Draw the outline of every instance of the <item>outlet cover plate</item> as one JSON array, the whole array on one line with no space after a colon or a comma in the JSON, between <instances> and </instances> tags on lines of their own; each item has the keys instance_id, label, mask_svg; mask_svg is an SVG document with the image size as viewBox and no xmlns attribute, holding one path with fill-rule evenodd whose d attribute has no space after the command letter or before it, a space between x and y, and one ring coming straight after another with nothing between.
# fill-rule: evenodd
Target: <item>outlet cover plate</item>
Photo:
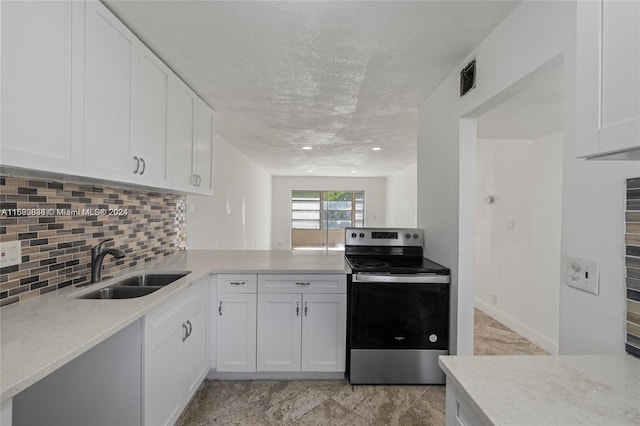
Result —
<instances>
[{"instance_id":1,"label":"outlet cover plate","mask_svg":"<svg viewBox=\"0 0 640 426\"><path fill-rule=\"evenodd\" d=\"M22 260L21 249L21 241L11 241L9 242L4 242L0 243L0 267L6 267L20 264Z\"/></svg>"},{"instance_id":2,"label":"outlet cover plate","mask_svg":"<svg viewBox=\"0 0 640 426\"><path fill-rule=\"evenodd\" d=\"M567 270L565 280L566 284L577 289L597 295L599 294L599 267L597 262L588 259L573 257L568 257Z\"/></svg>"}]
</instances>

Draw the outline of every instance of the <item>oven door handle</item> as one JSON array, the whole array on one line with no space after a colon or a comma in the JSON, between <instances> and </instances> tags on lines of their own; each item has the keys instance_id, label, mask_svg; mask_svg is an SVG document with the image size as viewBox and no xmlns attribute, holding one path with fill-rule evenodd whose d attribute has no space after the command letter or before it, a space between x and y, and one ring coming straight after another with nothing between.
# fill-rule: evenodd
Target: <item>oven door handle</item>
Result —
<instances>
[{"instance_id":1,"label":"oven door handle","mask_svg":"<svg viewBox=\"0 0 640 426\"><path fill-rule=\"evenodd\" d=\"M426 274L414 274L392 275L383 275L361 274L352 274L352 282L360 282L367 283L365 282L390 283L450 283L450 276L446 275Z\"/></svg>"}]
</instances>

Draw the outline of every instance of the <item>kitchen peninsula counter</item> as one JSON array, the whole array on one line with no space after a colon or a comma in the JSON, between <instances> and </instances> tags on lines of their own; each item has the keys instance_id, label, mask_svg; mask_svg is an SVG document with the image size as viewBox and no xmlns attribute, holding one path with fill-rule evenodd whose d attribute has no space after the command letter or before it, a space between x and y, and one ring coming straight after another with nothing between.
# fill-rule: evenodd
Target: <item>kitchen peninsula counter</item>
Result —
<instances>
[{"instance_id":1,"label":"kitchen peninsula counter","mask_svg":"<svg viewBox=\"0 0 640 426\"><path fill-rule=\"evenodd\" d=\"M187 250L173 253L162 258L120 271L115 275L115 279L109 279L81 288L71 286L24 301L0 308L0 402L7 401L20 392L136 321L152 310L175 297L197 281L211 274L224 273L351 273L342 252L326 253L279 251L241 251ZM77 299L76 296L113 284L119 277L145 271L161 272L192 271L188 275L161 289L143 297L117 300L99 300Z\"/></svg>"},{"instance_id":2,"label":"kitchen peninsula counter","mask_svg":"<svg viewBox=\"0 0 640 426\"><path fill-rule=\"evenodd\" d=\"M448 356L440 357L439 364L447 376L447 425L461 424L470 425L546 425L594 425L619 426L640 424L640 360L629 355L607 356Z\"/></svg>"}]
</instances>

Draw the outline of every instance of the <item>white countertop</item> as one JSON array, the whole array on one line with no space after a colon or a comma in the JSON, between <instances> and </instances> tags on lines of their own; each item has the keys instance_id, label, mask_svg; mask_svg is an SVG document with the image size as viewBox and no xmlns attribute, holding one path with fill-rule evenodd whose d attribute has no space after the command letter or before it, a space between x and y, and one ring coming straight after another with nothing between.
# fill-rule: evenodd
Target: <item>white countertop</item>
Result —
<instances>
[{"instance_id":1,"label":"white countertop","mask_svg":"<svg viewBox=\"0 0 640 426\"><path fill-rule=\"evenodd\" d=\"M448 377L463 394L464 400L468 402L481 423L499 425L564 425L604 425L609 426L640 425L640 360L629 355L609 356L448 356L439 358L439 364Z\"/></svg>"},{"instance_id":2,"label":"white countertop","mask_svg":"<svg viewBox=\"0 0 640 426\"><path fill-rule=\"evenodd\" d=\"M99 300L77 299L70 296L91 291L109 285L114 280L106 280L83 288L69 287L28 300L0 308L0 402L4 402L26 388L116 333L181 292L194 282L213 273L350 273L349 268L341 252L324 254L305 252L273 251L235 251L189 250L172 254L163 258L121 271L115 277L124 276L136 271L192 271L189 275L155 292L140 298L120 300Z\"/></svg>"}]
</instances>

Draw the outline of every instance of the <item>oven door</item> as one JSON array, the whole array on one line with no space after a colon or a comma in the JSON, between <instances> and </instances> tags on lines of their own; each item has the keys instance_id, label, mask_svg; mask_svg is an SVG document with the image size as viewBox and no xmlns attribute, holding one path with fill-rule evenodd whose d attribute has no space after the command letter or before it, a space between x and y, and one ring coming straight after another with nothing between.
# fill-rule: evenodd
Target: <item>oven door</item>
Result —
<instances>
[{"instance_id":1,"label":"oven door","mask_svg":"<svg viewBox=\"0 0 640 426\"><path fill-rule=\"evenodd\" d=\"M449 276L435 275L385 275L353 274L350 289L350 343L350 349L432 349L447 350L449 341L449 297L450 291Z\"/></svg>"}]
</instances>

